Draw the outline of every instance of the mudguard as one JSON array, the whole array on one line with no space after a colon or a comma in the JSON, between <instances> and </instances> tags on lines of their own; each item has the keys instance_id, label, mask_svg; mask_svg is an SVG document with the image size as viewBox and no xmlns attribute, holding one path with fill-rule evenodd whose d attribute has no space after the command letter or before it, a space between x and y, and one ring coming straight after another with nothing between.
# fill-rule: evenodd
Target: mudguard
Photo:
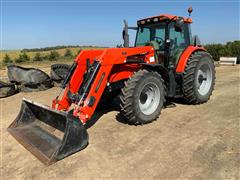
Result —
<instances>
[{"instance_id":1,"label":"mudguard","mask_svg":"<svg viewBox=\"0 0 240 180\"><path fill-rule=\"evenodd\" d=\"M180 57L180 58L176 67L176 73L183 73L188 60L193 53L197 51L206 51L203 47L195 46L190 46L186 48Z\"/></svg>"}]
</instances>

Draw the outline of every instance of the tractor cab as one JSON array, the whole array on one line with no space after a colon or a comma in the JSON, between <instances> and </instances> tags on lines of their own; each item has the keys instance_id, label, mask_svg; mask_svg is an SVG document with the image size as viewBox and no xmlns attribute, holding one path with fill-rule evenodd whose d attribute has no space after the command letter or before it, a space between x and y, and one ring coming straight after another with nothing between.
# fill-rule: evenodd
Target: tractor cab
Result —
<instances>
[{"instance_id":1,"label":"tractor cab","mask_svg":"<svg viewBox=\"0 0 240 180\"><path fill-rule=\"evenodd\" d=\"M192 18L183 18L183 17L166 14L161 14L163 15L151 17L143 19L137 21L138 26L134 28L130 27L124 28L124 36L127 29L132 29L136 30L136 37L134 47L142 46L152 46L155 50L155 60L160 64L167 66L169 61L170 61L176 64L179 58L182 53L192 42L192 38L190 26L192 22ZM123 44L128 45L128 42ZM127 37L124 41L129 39ZM124 26L127 26L126 22ZM129 46L124 46L127 47Z\"/></svg>"},{"instance_id":2,"label":"tractor cab","mask_svg":"<svg viewBox=\"0 0 240 180\"><path fill-rule=\"evenodd\" d=\"M138 21L138 26L136 38L135 42L135 46L144 46L149 45L153 46L156 52L156 58L159 63L163 63L164 59L164 55L168 56L176 62L179 58L185 48L186 48L191 44L192 38L190 28L190 24L192 20L188 18L184 18L171 15L159 15L161 16L152 17L144 19Z\"/></svg>"}]
</instances>

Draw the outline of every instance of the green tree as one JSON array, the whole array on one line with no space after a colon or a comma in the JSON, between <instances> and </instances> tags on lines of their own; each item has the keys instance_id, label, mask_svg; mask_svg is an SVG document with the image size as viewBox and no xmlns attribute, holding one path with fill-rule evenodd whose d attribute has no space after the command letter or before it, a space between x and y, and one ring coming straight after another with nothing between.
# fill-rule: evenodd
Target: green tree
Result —
<instances>
[{"instance_id":1,"label":"green tree","mask_svg":"<svg viewBox=\"0 0 240 180\"><path fill-rule=\"evenodd\" d=\"M10 58L8 54L7 53L3 59L3 63L6 64L13 63L12 59Z\"/></svg>"},{"instance_id":2,"label":"green tree","mask_svg":"<svg viewBox=\"0 0 240 180\"><path fill-rule=\"evenodd\" d=\"M212 55L214 60L218 61L220 57L227 56L236 57L240 57L240 41L235 41L233 42L229 42L226 44L210 44L205 46L205 47L210 54Z\"/></svg>"},{"instance_id":3,"label":"green tree","mask_svg":"<svg viewBox=\"0 0 240 180\"><path fill-rule=\"evenodd\" d=\"M234 57L239 57L240 55L240 41L236 41L232 42L228 42L226 45L226 49L231 53L229 54Z\"/></svg>"},{"instance_id":4,"label":"green tree","mask_svg":"<svg viewBox=\"0 0 240 180\"><path fill-rule=\"evenodd\" d=\"M48 57L48 58L50 61L54 61L59 60L57 59L61 56L60 55L57 51L51 51Z\"/></svg>"},{"instance_id":5,"label":"green tree","mask_svg":"<svg viewBox=\"0 0 240 180\"><path fill-rule=\"evenodd\" d=\"M65 57L70 57L68 58L73 57L73 54L71 50L70 49L66 49L64 56Z\"/></svg>"},{"instance_id":6,"label":"green tree","mask_svg":"<svg viewBox=\"0 0 240 180\"><path fill-rule=\"evenodd\" d=\"M25 53L27 52L22 52L24 53L20 53L18 58L15 60L17 64L18 63L25 62L30 60L30 57Z\"/></svg>"},{"instance_id":7,"label":"green tree","mask_svg":"<svg viewBox=\"0 0 240 180\"><path fill-rule=\"evenodd\" d=\"M43 58L40 53L36 53L34 57L33 56L33 61L42 61L43 59Z\"/></svg>"}]
</instances>

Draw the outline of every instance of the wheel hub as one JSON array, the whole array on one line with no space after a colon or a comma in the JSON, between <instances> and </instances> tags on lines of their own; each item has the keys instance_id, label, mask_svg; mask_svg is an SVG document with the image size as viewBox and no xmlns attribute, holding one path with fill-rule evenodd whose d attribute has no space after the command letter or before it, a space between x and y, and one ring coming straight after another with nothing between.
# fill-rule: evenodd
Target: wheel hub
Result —
<instances>
[{"instance_id":1,"label":"wheel hub","mask_svg":"<svg viewBox=\"0 0 240 180\"><path fill-rule=\"evenodd\" d=\"M160 91L158 87L158 86L153 83L147 83L142 89L142 90L140 94L139 101L139 105L140 109L145 115L149 115L153 113L157 108L160 102Z\"/></svg>"},{"instance_id":2,"label":"wheel hub","mask_svg":"<svg viewBox=\"0 0 240 180\"><path fill-rule=\"evenodd\" d=\"M199 74L198 81L201 85L203 81L207 80L207 78L206 78L201 74L200 76Z\"/></svg>"},{"instance_id":3,"label":"wheel hub","mask_svg":"<svg viewBox=\"0 0 240 180\"><path fill-rule=\"evenodd\" d=\"M200 94L204 96L205 95L208 93L211 87L212 81L212 72L211 67L207 64L203 64L199 69L197 73L197 89L199 93Z\"/></svg>"}]
</instances>

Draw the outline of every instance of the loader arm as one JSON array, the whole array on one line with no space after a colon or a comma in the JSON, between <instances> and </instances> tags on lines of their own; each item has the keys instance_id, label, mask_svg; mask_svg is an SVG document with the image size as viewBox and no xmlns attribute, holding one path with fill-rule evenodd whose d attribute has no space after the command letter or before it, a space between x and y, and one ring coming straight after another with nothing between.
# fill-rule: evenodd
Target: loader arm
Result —
<instances>
[{"instance_id":1,"label":"loader arm","mask_svg":"<svg viewBox=\"0 0 240 180\"><path fill-rule=\"evenodd\" d=\"M104 91L107 84L115 80L122 80L130 78L128 77L135 71L120 71L116 74L113 70L113 67L119 65L123 64L124 66L128 65L127 61L127 57L128 57L140 54L145 56L143 63L149 63L147 64L155 63L153 58L154 56L154 49L150 46L144 46L146 47L128 48L113 48L102 50L85 50L80 53L75 60L77 66L71 78L69 83L65 89L63 96L60 100L54 100L52 107L60 110L69 111L69 108L73 102L75 106L73 114L80 119L82 123L86 123L92 116ZM137 69L141 68L141 64L131 61L131 66L136 70L137 65ZM90 67L88 67L88 63L90 63Z\"/></svg>"}]
</instances>

